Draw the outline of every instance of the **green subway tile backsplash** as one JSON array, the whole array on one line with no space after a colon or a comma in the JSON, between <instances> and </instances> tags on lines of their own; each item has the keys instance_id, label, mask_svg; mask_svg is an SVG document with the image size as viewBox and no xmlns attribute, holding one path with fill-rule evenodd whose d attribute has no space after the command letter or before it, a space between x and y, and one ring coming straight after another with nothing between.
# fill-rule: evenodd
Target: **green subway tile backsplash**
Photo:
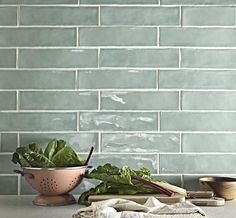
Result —
<instances>
[{"instance_id":1,"label":"green subway tile backsplash","mask_svg":"<svg viewBox=\"0 0 236 218\"><path fill-rule=\"evenodd\" d=\"M80 130L86 131L87 130L102 130L107 131L111 130L118 131L136 131L157 130L158 128L158 117L157 113L149 112L151 113L131 112L118 112L114 113L104 112L88 113L84 112L86 113L80 113Z\"/></svg>"},{"instance_id":2,"label":"green subway tile backsplash","mask_svg":"<svg viewBox=\"0 0 236 218\"><path fill-rule=\"evenodd\" d=\"M153 26L164 25L178 25L179 23L179 8L175 7L146 7L142 8L138 7L102 7L101 10L101 24L106 25L149 25Z\"/></svg>"},{"instance_id":3,"label":"green subway tile backsplash","mask_svg":"<svg viewBox=\"0 0 236 218\"><path fill-rule=\"evenodd\" d=\"M67 28L63 29L59 28L7 28L5 28L0 29L0 46L4 46L2 47L9 46L17 47L32 46L72 46L76 45L76 29L74 28Z\"/></svg>"},{"instance_id":4,"label":"green subway tile backsplash","mask_svg":"<svg viewBox=\"0 0 236 218\"><path fill-rule=\"evenodd\" d=\"M98 62L97 58L98 54L97 55L97 50L93 49L81 50L83 49L23 49L19 51L19 66L23 68L76 68L83 67L81 68L97 67Z\"/></svg>"},{"instance_id":5,"label":"green subway tile backsplash","mask_svg":"<svg viewBox=\"0 0 236 218\"><path fill-rule=\"evenodd\" d=\"M189 69L191 70L160 70L159 73L159 87L163 89L217 89L226 89L231 90L236 89L236 71L218 70L193 70Z\"/></svg>"},{"instance_id":6,"label":"green subway tile backsplash","mask_svg":"<svg viewBox=\"0 0 236 218\"><path fill-rule=\"evenodd\" d=\"M234 7L183 7L183 14L182 21L183 25L190 26L230 26L234 25L235 21L235 11Z\"/></svg>"},{"instance_id":7,"label":"green subway tile backsplash","mask_svg":"<svg viewBox=\"0 0 236 218\"><path fill-rule=\"evenodd\" d=\"M18 177L16 176L0 176L0 195L17 195L18 191L17 192L18 188Z\"/></svg>"},{"instance_id":8,"label":"green subway tile backsplash","mask_svg":"<svg viewBox=\"0 0 236 218\"><path fill-rule=\"evenodd\" d=\"M14 49L0 49L0 68L15 68L16 66L16 50Z\"/></svg>"},{"instance_id":9,"label":"green subway tile backsplash","mask_svg":"<svg viewBox=\"0 0 236 218\"><path fill-rule=\"evenodd\" d=\"M83 71L79 71L79 74L77 82L79 90L80 89L136 89L155 88L156 86L156 71L154 70L98 70L88 71L90 70L85 71L81 70ZM115 80L113 79L116 78Z\"/></svg>"},{"instance_id":10,"label":"green subway tile backsplash","mask_svg":"<svg viewBox=\"0 0 236 218\"><path fill-rule=\"evenodd\" d=\"M235 46L236 44L236 33L235 29L229 28L220 29L218 28L212 28L208 29L204 28L179 28L173 27L175 28L161 28L160 35L160 45L165 46L206 46L211 47L209 46L215 47L213 46L224 47ZM196 40L196 35L198 36L198 40Z\"/></svg>"},{"instance_id":11,"label":"green subway tile backsplash","mask_svg":"<svg viewBox=\"0 0 236 218\"><path fill-rule=\"evenodd\" d=\"M179 96L178 92L127 92L123 92L119 91L121 92L102 92L101 97L101 109L104 110L177 110L179 105Z\"/></svg>"},{"instance_id":12,"label":"green subway tile backsplash","mask_svg":"<svg viewBox=\"0 0 236 218\"><path fill-rule=\"evenodd\" d=\"M180 138L179 134L155 134L139 133L129 134L125 133L119 134L104 133L103 135L102 133L102 151L105 152L119 152L120 150L125 153L139 153L154 152L152 153L159 152L178 152L180 149Z\"/></svg>"},{"instance_id":13,"label":"green subway tile backsplash","mask_svg":"<svg viewBox=\"0 0 236 218\"><path fill-rule=\"evenodd\" d=\"M168 173L172 174L179 173L190 173L194 174L205 173L235 173L236 171L233 163L236 161L236 155L227 155L221 154L217 155L201 154L202 155L196 154L161 154L160 157L160 172L163 173Z\"/></svg>"},{"instance_id":14,"label":"green subway tile backsplash","mask_svg":"<svg viewBox=\"0 0 236 218\"><path fill-rule=\"evenodd\" d=\"M146 28L140 27L136 28L132 27L131 28L127 27L89 27L87 28L80 28L79 35L79 44L82 46L156 46L157 44L157 29L155 28Z\"/></svg>"},{"instance_id":15,"label":"green subway tile backsplash","mask_svg":"<svg viewBox=\"0 0 236 218\"><path fill-rule=\"evenodd\" d=\"M143 68L168 67L178 67L179 54L177 49L101 49L100 58L100 66L103 67L138 67Z\"/></svg>"},{"instance_id":16,"label":"green subway tile backsplash","mask_svg":"<svg viewBox=\"0 0 236 218\"><path fill-rule=\"evenodd\" d=\"M236 68L236 64L235 60L236 56L236 50L232 49L233 50L219 49L183 49L182 52L182 67L191 68Z\"/></svg>"},{"instance_id":17,"label":"green subway tile backsplash","mask_svg":"<svg viewBox=\"0 0 236 218\"><path fill-rule=\"evenodd\" d=\"M183 151L186 152L196 152L200 153L209 152L230 152L236 152L236 146L235 148L236 140L236 135L232 133L220 134L212 134L214 133L208 134L204 133L200 134L194 134L190 133L186 134L184 132L183 137L183 142L182 140L183 146Z\"/></svg>"},{"instance_id":18,"label":"green subway tile backsplash","mask_svg":"<svg viewBox=\"0 0 236 218\"><path fill-rule=\"evenodd\" d=\"M0 92L0 110L16 110L16 92L12 91L10 92Z\"/></svg>"},{"instance_id":19,"label":"green subway tile backsplash","mask_svg":"<svg viewBox=\"0 0 236 218\"><path fill-rule=\"evenodd\" d=\"M0 113L0 131L68 131L72 131L77 129L76 118L76 113L23 113L19 113L13 112L15 113Z\"/></svg>"},{"instance_id":20,"label":"green subway tile backsplash","mask_svg":"<svg viewBox=\"0 0 236 218\"><path fill-rule=\"evenodd\" d=\"M80 4L144 4L142 5L149 4L158 4L159 2L159 0L80 0Z\"/></svg>"},{"instance_id":21,"label":"green subway tile backsplash","mask_svg":"<svg viewBox=\"0 0 236 218\"><path fill-rule=\"evenodd\" d=\"M235 110L236 108L236 92L219 92L221 91L215 92L209 92L205 91L203 92L183 92L183 109L186 110Z\"/></svg>"},{"instance_id":22,"label":"green subway tile backsplash","mask_svg":"<svg viewBox=\"0 0 236 218\"><path fill-rule=\"evenodd\" d=\"M17 146L17 134L13 133L1 133L0 138L0 152L11 152L15 151L15 150Z\"/></svg>"},{"instance_id":23,"label":"green subway tile backsplash","mask_svg":"<svg viewBox=\"0 0 236 218\"><path fill-rule=\"evenodd\" d=\"M0 25L2 26L6 25L7 26L15 26L17 23L17 8L15 7L1 7L0 10Z\"/></svg>"},{"instance_id":24,"label":"green subway tile backsplash","mask_svg":"<svg viewBox=\"0 0 236 218\"><path fill-rule=\"evenodd\" d=\"M98 9L94 7L39 7L21 7L20 22L20 24L29 26L30 25L94 25L98 24Z\"/></svg>"},{"instance_id":25,"label":"green subway tile backsplash","mask_svg":"<svg viewBox=\"0 0 236 218\"><path fill-rule=\"evenodd\" d=\"M56 138L66 140L76 151L86 157L91 145L96 149L91 161L93 166L110 162L119 166L127 165L137 169L141 167L148 167L156 178L163 179L179 186L183 185L189 189L196 189L199 177L205 174L213 175L236 175L236 171L233 167L236 159L236 40L236 0L43 0L0 0L0 188L0 194L35 194L25 181L12 171L19 167L11 163L11 155L17 147L38 141L44 149L49 141ZM83 190L93 187L95 183L86 180L72 193L80 194Z\"/></svg>"},{"instance_id":26,"label":"green subway tile backsplash","mask_svg":"<svg viewBox=\"0 0 236 218\"><path fill-rule=\"evenodd\" d=\"M62 139L64 140L73 147L76 151L81 152L88 152L91 146L94 146L96 152L97 150L98 152L98 134L92 133L21 133L20 136L20 145L26 145L32 142L36 142L36 141L42 145L45 148L48 142L53 139Z\"/></svg>"},{"instance_id":27,"label":"green subway tile backsplash","mask_svg":"<svg viewBox=\"0 0 236 218\"><path fill-rule=\"evenodd\" d=\"M97 92L80 92L72 91L74 92L69 91L65 92L59 91L54 92L50 91L36 92L35 91L31 92L27 91L28 92L20 92L19 97L20 105L20 109L25 110L80 110L93 110L98 109L98 96Z\"/></svg>"}]
</instances>

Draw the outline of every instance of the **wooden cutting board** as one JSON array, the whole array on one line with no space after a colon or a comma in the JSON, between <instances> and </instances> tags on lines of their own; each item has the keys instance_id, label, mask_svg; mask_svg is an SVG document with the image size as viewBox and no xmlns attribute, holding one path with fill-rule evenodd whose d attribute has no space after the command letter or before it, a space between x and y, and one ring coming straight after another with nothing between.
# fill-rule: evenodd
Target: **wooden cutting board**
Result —
<instances>
[{"instance_id":1,"label":"wooden cutting board","mask_svg":"<svg viewBox=\"0 0 236 218\"><path fill-rule=\"evenodd\" d=\"M90 204L93 202L94 202L111 199L118 198L129 200L142 204L144 204L147 200L149 197L153 197L157 198L160 202L167 204L172 204L176 203L183 202L185 201L185 197L179 194L175 194L170 197L167 196L162 194L143 194L141 195L93 195L89 196L88 201L89 205Z\"/></svg>"}]
</instances>

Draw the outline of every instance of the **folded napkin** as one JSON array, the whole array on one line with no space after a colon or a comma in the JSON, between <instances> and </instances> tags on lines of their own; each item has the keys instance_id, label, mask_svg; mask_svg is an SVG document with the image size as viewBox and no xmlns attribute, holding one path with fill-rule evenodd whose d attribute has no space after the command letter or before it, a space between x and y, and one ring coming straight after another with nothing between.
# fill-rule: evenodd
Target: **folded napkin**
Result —
<instances>
[{"instance_id":1,"label":"folded napkin","mask_svg":"<svg viewBox=\"0 0 236 218\"><path fill-rule=\"evenodd\" d=\"M92 203L91 206L79 210L71 217L76 218L201 218L206 216L202 209L196 206L191 203L186 201L187 202L178 203L171 205L167 205L162 203L155 198L151 196L144 205L142 205L132 201L121 199L113 199L97 202Z\"/></svg>"}]
</instances>

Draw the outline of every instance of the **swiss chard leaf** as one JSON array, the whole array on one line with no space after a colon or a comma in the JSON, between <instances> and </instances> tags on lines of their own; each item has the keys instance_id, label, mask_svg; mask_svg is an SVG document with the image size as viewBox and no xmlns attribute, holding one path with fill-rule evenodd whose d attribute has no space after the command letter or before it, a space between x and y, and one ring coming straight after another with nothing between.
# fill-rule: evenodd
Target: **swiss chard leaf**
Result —
<instances>
[{"instance_id":1,"label":"swiss chard leaf","mask_svg":"<svg viewBox=\"0 0 236 218\"><path fill-rule=\"evenodd\" d=\"M66 166L70 167L83 165L83 164L79 159L76 153L71 147L67 146L65 146L65 147L59 150L52 158L52 162L58 167L62 167Z\"/></svg>"}]
</instances>

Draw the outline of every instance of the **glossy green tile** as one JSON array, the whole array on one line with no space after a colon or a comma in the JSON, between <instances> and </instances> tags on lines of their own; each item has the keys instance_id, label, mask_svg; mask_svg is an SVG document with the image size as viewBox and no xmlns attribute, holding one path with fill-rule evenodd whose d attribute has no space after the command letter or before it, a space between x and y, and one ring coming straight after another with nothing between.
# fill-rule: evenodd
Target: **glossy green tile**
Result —
<instances>
[{"instance_id":1,"label":"glossy green tile","mask_svg":"<svg viewBox=\"0 0 236 218\"><path fill-rule=\"evenodd\" d=\"M191 70L160 70L159 73L159 86L160 88L177 89L175 88L184 89L236 89L236 71L223 71L217 70L213 71L201 70L193 70L189 69Z\"/></svg>"},{"instance_id":2,"label":"glossy green tile","mask_svg":"<svg viewBox=\"0 0 236 218\"><path fill-rule=\"evenodd\" d=\"M178 25L179 23L179 8L177 7L142 7L102 7L101 10L101 24L104 25L151 25L155 26L160 25Z\"/></svg>"},{"instance_id":3,"label":"glossy green tile","mask_svg":"<svg viewBox=\"0 0 236 218\"><path fill-rule=\"evenodd\" d=\"M21 177L20 180L21 180L20 183L20 191L21 195L35 195L39 193L33 189L27 182L24 177Z\"/></svg>"},{"instance_id":4,"label":"glossy green tile","mask_svg":"<svg viewBox=\"0 0 236 218\"><path fill-rule=\"evenodd\" d=\"M199 112L162 112L161 117L161 130L178 131L231 131L235 131L236 129L235 123L236 119L236 113L232 112L203 112L205 113Z\"/></svg>"},{"instance_id":5,"label":"glossy green tile","mask_svg":"<svg viewBox=\"0 0 236 218\"><path fill-rule=\"evenodd\" d=\"M1 140L0 141L0 152L11 152L15 151L15 150L17 146L17 134L13 133L1 133L0 136Z\"/></svg>"},{"instance_id":6,"label":"glossy green tile","mask_svg":"<svg viewBox=\"0 0 236 218\"><path fill-rule=\"evenodd\" d=\"M176 27L178 28L161 28L160 35L160 45L165 46L209 46L207 47L214 46L235 46L236 44L236 33L235 29L229 28L221 28L223 29L215 28L209 28L211 29L203 28L180 28ZM196 35L198 36L196 39Z\"/></svg>"},{"instance_id":7,"label":"glossy green tile","mask_svg":"<svg viewBox=\"0 0 236 218\"><path fill-rule=\"evenodd\" d=\"M87 152L89 151L91 146L94 146L96 152L97 150L98 152L98 135L94 133L24 133L26 134L22 133L20 135L20 145L25 145L29 144L33 142L38 142L44 148L45 148L48 142L53 139L62 139L64 140L78 152Z\"/></svg>"},{"instance_id":8,"label":"glossy green tile","mask_svg":"<svg viewBox=\"0 0 236 218\"><path fill-rule=\"evenodd\" d=\"M184 184L184 188L188 190L193 190L198 191L200 188L199 179L203 177L206 177L206 175L202 174L204 175L185 175L183 176ZM229 177L236 178L236 175L228 174L229 175L219 174L207 174L207 176L212 176Z\"/></svg>"},{"instance_id":9,"label":"glossy green tile","mask_svg":"<svg viewBox=\"0 0 236 218\"><path fill-rule=\"evenodd\" d=\"M230 4L228 5L235 4L236 2L235 0L234 0L160 0L161 2L161 4L172 5L225 5Z\"/></svg>"},{"instance_id":10,"label":"glossy green tile","mask_svg":"<svg viewBox=\"0 0 236 218\"><path fill-rule=\"evenodd\" d=\"M160 157L160 169L161 173L172 173L170 174L179 173L214 173L235 173L236 171L234 165L234 164L236 160L236 155L227 155L221 154L217 155L201 154L161 154Z\"/></svg>"},{"instance_id":11,"label":"glossy green tile","mask_svg":"<svg viewBox=\"0 0 236 218\"><path fill-rule=\"evenodd\" d=\"M17 195L18 179L18 177L16 176L0 176L0 195Z\"/></svg>"},{"instance_id":12,"label":"glossy green tile","mask_svg":"<svg viewBox=\"0 0 236 218\"><path fill-rule=\"evenodd\" d=\"M97 50L93 49L82 50L80 49L23 49L19 51L19 66L23 68L62 68L93 67L97 67L97 59L98 57Z\"/></svg>"},{"instance_id":13,"label":"glossy green tile","mask_svg":"<svg viewBox=\"0 0 236 218\"><path fill-rule=\"evenodd\" d=\"M77 4L78 2L78 0L44 0L43 2L40 0L1 0L0 3L1 4L64 4L62 5L67 4Z\"/></svg>"},{"instance_id":14,"label":"glossy green tile","mask_svg":"<svg viewBox=\"0 0 236 218\"><path fill-rule=\"evenodd\" d=\"M0 113L0 131L65 131L76 130L76 113L47 113L43 112L45 113Z\"/></svg>"},{"instance_id":15,"label":"glossy green tile","mask_svg":"<svg viewBox=\"0 0 236 218\"><path fill-rule=\"evenodd\" d=\"M80 113L80 130L84 131L87 130L102 130L107 131L112 130L119 131L123 130L130 131L141 130L145 131L152 130L157 130L158 122L157 113L153 113L126 112L112 112L114 113L104 112L91 113L87 112L89 113Z\"/></svg>"},{"instance_id":16,"label":"glossy green tile","mask_svg":"<svg viewBox=\"0 0 236 218\"><path fill-rule=\"evenodd\" d=\"M14 46L18 47L25 46L75 46L76 44L76 29L74 28L19 28L0 28L0 46L9 46L14 47Z\"/></svg>"},{"instance_id":17,"label":"glossy green tile","mask_svg":"<svg viewBox=\"0 0 236 218\"><path fill-rule=\"evenodd\" d=\"M12 68L16 67L16 50L14 49L1 49L0 52L0 68Z\"/></svg>"},{"instance_id":18,"label":"glossy green tile","mask_svg":"<svg viewBox=\"0 0 236 218\"><path fill-rule=\"evenodd\" d=\"M235 24L234 17L234 7L183 7L183 15L182 21L183 25L190 26L194 26L194 25L198 26L218 25L227 26L231 26Z\"/></svg>"},{"instance_id":19,"label":"glossy green tile","mask_svg":"<svg viewBox=\"0 0 236 218\"><path fill-rule=\"evenodd\" d=\"M100 58L100 66L103 67L150 67L148 68L155 67L178 67L179 61L179 57L178 50L176 49L101 49Z\"/></svg>"},{"instance_id":20,"label":"glossy green tile","mask_svg":"<svg viewBox=\"0 0 236 218\"><path fill-rule=\"evenodd\" d=\"M235 57L236 59L236 50L216 49L182 49L182 67L191 68L235 68L236 66Z\"/></svg>"},{"instance_id":21,"label":"glossy green tile","mask_svg":"<svg viewBox=\"0 0 236 218\"><path fill-rule=\"evenodd\" d=\"M80 4L158 4L159 2L159 0L124 0L126 1L122 0L80 0Z\"/></svg>"},{"instance_id":22,"label":"glossy green tile","mask_svg":"<svg viewBox=\"0 0 236 218\"><path fill-rule=\"evenodd\" d=\"M236 146L235 148L236 140L236 135L232 133L226 134L208 134L204 133L200 134L192 134L188 133L190 134L183 134L183 151L186 152L196 152L200 153L205 152L222 152L222 153L226 152L230 153L231 152L236 152Z\"/></svg>"},{"instance_id":23,"label":"glossy green tile","mask_svg":"<svg viewBox=\"0 0 236 218\"><path fill-rule=\"evenodd\" d=\"M157 30L156 28L136 27L90 27L86 28L80 28L79 35L79 44L82 46L153 46L157 45Z\"/></svg>"},{"instance_id":24,"label":"glossy green tile","mask_svg":"<svg viewBox=\"0 0 236 218\"><path fill-rule=\"evenodd\" d=\"M87 7L89 8L83 7L21 7L20 24L23 25L94 25L98 24L98 9L94 7Z\"/></svg>"},{"instance_id":25,"label":"glossy green tile","mask_svg":"<svg viewBox=\"0 0 236 218\"><path fill-rule=\"evenodd\" d=\"M83 89L127 89L133 89L140 88L138 89L149 88L155 88L156 86L156 74L155 70L101 70L97 70L89 71L91 70L85 71L81 70L83 71L79 71L79 75L78 77L77 84L78 88Z\"/></svg>"},{"instance_id":26,"label":"glossy green tile","mask_svg":"<svg viewBox=\"0 0 236 218\"><path fill-rule=\"evenodd\" d=\"M145 92L127 92L122 91L118 92L102 92L101 97L101 109L108 110L163 110L177 110L179 107L179 93L177 92L161 92L157 91Z\"/></svg>"},{"instance_id":27,"label":"glossy green tile","mask_svg":"<svg viewBox=\"0 0 236 218\"><path fill-rule=\"evenodd\" d=\"M102 152L117 152L130 153L128 152L137 153L143 153L172 152L178 152L180 149L180 141L179 134L152 134L138 133L130 134L126 133L118 134L104 133L101 138L102 140Z\"/></svg>"},{"instance_id":28,"label":"glossy green tile","mask_svg":"<svg viewBox=\"0 0 236 218\"><path fill-rule=\"evenodd\" d=\"M226 92L216 91L212 92L206 91L202 92L191 92L187 91L189 92L183 92L183 109L186 110L235 110L236 108L236 92Z\"/></svg>"},{"instance_id":29,"label":"glossy green tile","mask_svg":"<svg viewBox=\"0 0 236 218\"><path fill-rule=\"evenodd\" d=\"M145 167L151 170L152 173L157 173L158 158L157 155L153 154L154 155L146 154L135 154L129 155L131 154L119 154L115 153L117 154L97 154L93 155L93 159L91 161L91 165L95 167L99 165L103 165L107 163L110 163L120 167L127 166L129 166L133 168L134 169L138 169L142 167Z\"/></svg>"},{"instance_id":30,"label":"glossy green tile","mask_svg":"<svg viewBox=\"0 0 236 218\"><path fill-rule=\"evenodd\" d=\"M16 92L12 91L6 91L8 92L3 91L5 92L0 92L0 110L16 110Z\"/></svg>"},{"instance_id":31,"label":"glossy green tile","mask_svg":"<svg viewBox=\"0 0 236 218\"><path fill-rule=\"evenodd\" d=\"M172 175L157 175L153 176L153 177L160 180L165 181L173 185L175 185L181 187L181 176L179 175L174 176Z\"/></svg>"},{"instance_id":32,"label":"glossy green tile","mask_svg":"<svg viewBox=\"0 0 236 218\"><path fill-rule=\"evenodd\" d=\"M65 91L67 92L59 91L34 91L30 92L29 91L25 92L20 92L19 96L20 102L20 109L27 110L93 110L98 109L98 93L96 92L91 92Z\"/></svg>"},{"instance_id":33,"label":"glossy green tile","mask_svg":"<svg viewBox=\"0 0 236 218\"><path fill-rule=\"evenodd\" d=\"M9 26L16 25L17 23L17 8L15 7L1 7L0 10L0 25L5 26L5 25Z\"/></svg>"},{"instance_id":34,"label":"glossy green tile","mask_svg":"<svg viewBox=\"0 0 236 218\"><path fill-rule=\"evenodd\" d=\"M75 85L75 72L73 71L62 71L44 70L46 71L38 70L0 70L0 89L74 89Z\"/></svg>"},{"instance_id":35,"label":"glossy green tile","mask_svg":"<svg viewBox=\"0 0 236 218\"><path fill-rule=\"evenodd\" d=\"M11 174L15 173L12 171L18 167L11 161L12 157L12 155L8 155L8 154L6 155L0 154L0 161L1 165L0 170L0 174ZM0 179L1 181L1 176Z\"/></svg>"}]
</instances>

